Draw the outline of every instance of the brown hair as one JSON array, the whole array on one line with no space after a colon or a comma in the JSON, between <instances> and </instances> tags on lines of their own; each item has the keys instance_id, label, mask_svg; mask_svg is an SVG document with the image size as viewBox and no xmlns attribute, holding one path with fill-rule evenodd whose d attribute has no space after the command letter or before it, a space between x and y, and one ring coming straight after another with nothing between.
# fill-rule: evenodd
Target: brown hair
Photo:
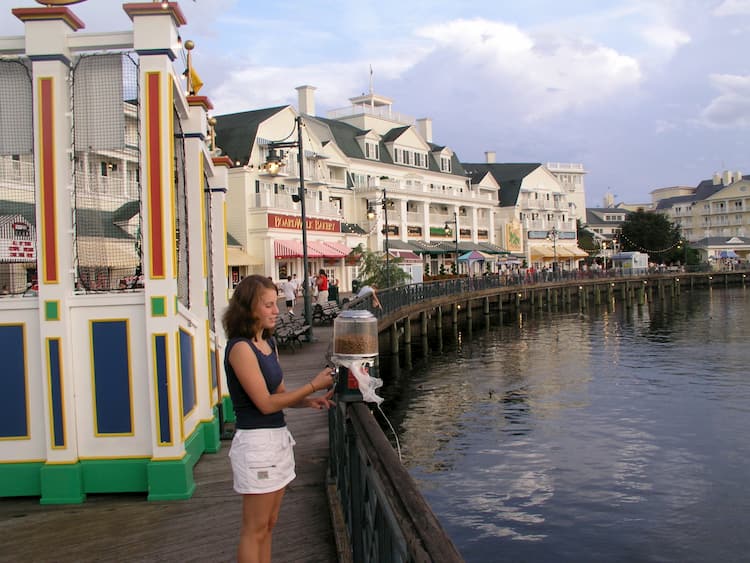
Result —
<instances>
[{"instance_id":1,"label":"brown hair","mask_svg":"<svg viewBox=\"0 0 750 563\"><path fill-rule=\"evenodd\" d=\"M259 326L259 321L254 312L258 302L261 291L268 289L278 291L276 285L266 277L258 275L252 275L244 278L236 287L222 318L223 327L227 338L234 338L238 337L253 338L257 333ZM262 338L267 338L272 334L273 330L264 330Z\"/></svg>"}]
</instances>

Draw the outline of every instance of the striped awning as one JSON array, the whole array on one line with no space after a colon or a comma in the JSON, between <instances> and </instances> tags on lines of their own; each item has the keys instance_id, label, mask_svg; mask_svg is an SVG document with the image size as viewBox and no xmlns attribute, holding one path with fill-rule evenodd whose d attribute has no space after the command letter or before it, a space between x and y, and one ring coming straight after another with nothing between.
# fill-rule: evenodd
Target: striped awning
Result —
<instances>
[{"instance_id":1,"label":"striped awning","mask_svg":"<svg viewBox=\"0 0 750 563\"><path fill-rule=\"evenodd\" d=\"M307 246L307 254L308 258L342 258L348 255L351 250L344 245L336 242L308 241ZM274 240L274 252L275 258L298 258L303 257L303 249L302 242L298 240Z\"/></svg>"},{"instance_id":2,"label":"striped awning","mask_svg":"<svg viewBox=\"0 0 750 563\"><path fill-rule=\"evenodd\" d=\"M404 249L396 249L390 248L388 253L397 258L401 258L405 262L421 262L422 260L417 254L410 250Z\"/></svg>"},{"instance_id":3,"label":"striped awning","mask_svg":"<svg viewBox=\"0 0 750 563\"><path fill-rule=\"evenodd\" d=\"M346 257L351 253L352 249L345 245L341 243L334 241L323 241L323 244L331 249L337 253L337 257Z\"/></svg>"}]
</instances>

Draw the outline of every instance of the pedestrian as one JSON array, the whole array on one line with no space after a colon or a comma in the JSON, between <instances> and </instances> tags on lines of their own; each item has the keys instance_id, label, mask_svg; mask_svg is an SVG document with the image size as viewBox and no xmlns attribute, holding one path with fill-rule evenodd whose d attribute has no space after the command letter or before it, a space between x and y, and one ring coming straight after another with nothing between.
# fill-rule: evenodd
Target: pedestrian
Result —
<instances>
[{"instance_id":1,"label":"pedestrian","mask_svg":"<svg viewBox=\"0 0 750 563\"><path fill-rule=\"evenodd\" d=\"M301 290L300 283L297 277L296 273L292 275L292 283L294 284L295 288L295 292L298 297L301 295Z\"/></svg>"},{"instance_id":2,"label":"pedestrian","mask_svg":"<svg viewBox=\"0 0 750 563\"><path fill-rule=\"evenodd\" d=\"M318 291L318 303L324 304L324 305L328 302L329 284L327 275L324 269L320 269L317 278L316 283Z\"/></svg>"},{"instance_id":3,"label":"pedestrian","mask_svg":"<svg viewBox=\"0 0 750 563\"><path fill-rule=\"evenodd\" d=\"M293 451L294 441L286 426L283 409L289 407L330 408L333 390L321 396L310 397L314 392L333 387L333 369L326 368L317 373L310 382L290 391L285 386L276 344L272 335L279 312L277 303L278 291L271 281L261 275L251 275L242 280L233 293L223 317L223 325L228 341L225 354L225 365L228 387L236 418L236 431L229 453L232 467L234 490L242 496L242 521L237 556L239 562L271 562L273 528L277 521L286 485L296 477Z\"/></svg>"},{"instance_id":4,"label":"pedestrian","mask_svg":"<svg viewBox=\"0 0 750 563\"><path fill-rule=\"evenodd\" d=\"M370 295L372 296L372 303L373 307L377 308L382 309L382 306L377 296L377 284L373 283L371 284L362 286L355 297L360 298Z\"/></svg>"},{"instance_id":5,"label":"pedestrian","mask_svg":"<svg viewBox=\"0 0 750 563\"><path fill-rule=\"evenodd\" d=\"M294 307L296 295L296 287L292 280L292 276L287 276L287 279L280 284L280 288L284 296L287 308L288 314L293 315L294 313Z\"/></svg>"}]
</instances>

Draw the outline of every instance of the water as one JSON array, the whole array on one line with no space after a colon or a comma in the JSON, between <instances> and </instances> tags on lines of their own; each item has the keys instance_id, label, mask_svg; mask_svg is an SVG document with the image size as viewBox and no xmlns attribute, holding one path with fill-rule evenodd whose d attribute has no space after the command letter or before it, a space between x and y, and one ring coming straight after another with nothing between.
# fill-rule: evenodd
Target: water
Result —
<instances>
[{"instance_id":1,"label":"water","mask_svg":"<svg viewBox=\"0 0 750 563\"><path fill-rule=\"evenodd\" d=\"M682 295L680 302L653 303L636 309L598 307L582 314L537 312L514 317L507 312L504 325L483 329L463 327L454 341L446 336L444 350L388 387L387 412L399 435L404 462L452 540L468 562L602 562L714 562L747 561L750 543L750 295L744 289L721 289Z\"/></svg>"}]
</instances>

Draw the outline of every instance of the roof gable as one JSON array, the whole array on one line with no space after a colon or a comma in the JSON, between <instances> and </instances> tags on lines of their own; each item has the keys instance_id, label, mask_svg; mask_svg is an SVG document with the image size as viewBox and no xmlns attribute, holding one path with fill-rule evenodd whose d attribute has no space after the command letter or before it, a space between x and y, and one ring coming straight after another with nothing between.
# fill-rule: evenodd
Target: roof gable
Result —
<instances>
[{"instance_id":1,"label":"roof gable","mask_svg":"<svg viewBox=\"0 0 750 563\"><path fill-rule=\"evenodd\" d=\"M216 116L216 123L214 127L216 138L216 145L234 162L239 162L241 166L248 163L260 124L274 115L291 106L279 106L276 107Z\"/></svg>"}]
</instances>

